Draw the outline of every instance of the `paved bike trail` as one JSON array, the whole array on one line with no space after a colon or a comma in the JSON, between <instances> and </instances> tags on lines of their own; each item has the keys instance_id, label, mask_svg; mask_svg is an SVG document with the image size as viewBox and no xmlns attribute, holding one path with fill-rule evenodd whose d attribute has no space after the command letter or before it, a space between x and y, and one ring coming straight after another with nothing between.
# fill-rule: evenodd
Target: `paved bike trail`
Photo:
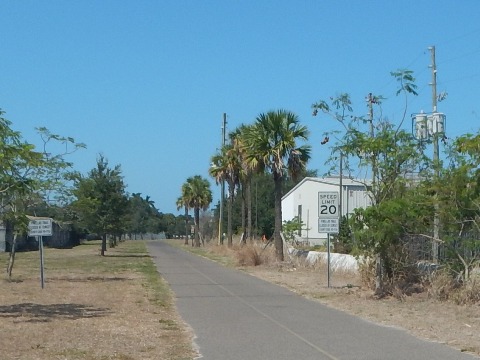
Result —
<instances>
[{"instance_id":1,"label":"paved bike trail","mask_svg":"<svg viewBox=\"0 0 480 360\"><path fill-rule=\"evenodd\" d=\"M468 360L479 358L448 347L442 344L420 340L400 329L378 325L304 298L284 288L267 282L237 270L224 267L212 261L171 246L162 241L148 242L148 248L160 274L168 283L175 294L177 307L182 318L192 329L195 335L195 342L200 354L199 358L211 360L295 360L423 360L427 359L444 360Z\"/></svg>"}]
</instances>

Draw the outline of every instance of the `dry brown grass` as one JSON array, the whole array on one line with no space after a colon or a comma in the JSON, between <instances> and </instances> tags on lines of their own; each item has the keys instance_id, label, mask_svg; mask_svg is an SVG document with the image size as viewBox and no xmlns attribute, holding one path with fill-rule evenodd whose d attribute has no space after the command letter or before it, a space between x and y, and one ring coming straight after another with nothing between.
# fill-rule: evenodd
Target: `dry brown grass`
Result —
<instances>
[{"instance_id":1,"label":"dry brown grass","mask_svg":"<svg viewBox=\"0 0 480 360\"><path fill-rule=\"evenodd\" d=\"M229 247L225 245L219 245L213 242L207 243L205 247L188 249L195 253L206 256L214 260L228 265L237 266L251 266L266 265L276 263L274 250L273 246L269 246L265 247L265 244L261 242L253 242L245 244L240 244L236 240L233 246ZM178 245L175 242L171 244Z\"/></svg>"},{"instance_id":2,"label":"dry brown grass","mask_svg":"<svg viewBox=\"0 0 480 360\"><path fill-rule=\"evenodd\" d=\"M168 289L154 270L151 260L145 252L144 244L140 242L127 242L114 249L109 249L105 258L98 256L98 244L85 245L69 250L45 249L45 268L46 282L44 290L40 286L37 253L18 253L12 281L0 279L0 337L1 359L44 360L58 359L87 360L102 360L193 359L193 354L190 335L176 312ZM0 262L5 263L7 254L1 254Z\"/></svg>"},{"instance_id":3,"label":"dry brown grass","mask_svg":"<svg viewBox=\"0 0 480 360\"><path fill-rule=\"evenodd\" d=\"M428 277L428 292L429 296L435 299L446 301L451 301L458 305L480 304L480 278L476 275L473 276L465 282L460 282L452 277L453 276L443 269L435 272Z\"/></svg>"}]
</instances>

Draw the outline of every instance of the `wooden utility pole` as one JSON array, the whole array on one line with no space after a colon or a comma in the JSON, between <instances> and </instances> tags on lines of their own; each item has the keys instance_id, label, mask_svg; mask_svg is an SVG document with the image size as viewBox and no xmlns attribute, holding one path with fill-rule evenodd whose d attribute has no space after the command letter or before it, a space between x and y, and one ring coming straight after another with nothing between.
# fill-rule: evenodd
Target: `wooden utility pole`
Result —
<instances>
[{"instance_id":1,"label":"wooden utility pole","mask_svg":"<svg viewBox=\"0 0 480 360\"><path fill-rule=\"evenodd\" d=\"M438 244L440 225L438 196L435 192L434 203L434 212L433 237L434 237L432 245L432 259L434 263L438 263ZM439 173L439 143L438 124L435 123L435 117L433 117L432 130L433 142L433 163L435 176L435 180L438 181ZM435 57L435 46L428 47L431 53L432 84L431 82L432 90L432 106L433 116L437 111L437 84L436 77L437 73Z\"/></svg>"},{"instance_id":2,"label":"wooden utility pole","mask_svg":"<svg viewBox=\"0 0 480 360\"><path fill-rule=\"evenodd\" d=\"M368 101L369 113L369 123L370 137L373 139L375 135L374 131L373 118L373 104L376 103L375 97L370 92L368 95L367 103ZM376 158L376 154L371 154L372 158L372 191L374 198L376 204L376 193L375 195L376 187L376 179L377 173Z\"/></svg>"},{"instance_id":3,"label":"wooden utility pole","mask_svg":"<svg viewBox=\"0 0 480 360\"><path fill-rule=\"evenodd\" d=\"M225 182L223 179L221 182L221 196L220 201L219 218L218 239L218 244L223 245L223 219L225 191ZM225 145L226 139L226 123L227 125L226 117L227 117L226 113L223 113L222 132L222 140L221 138L222 149Z\"/></svg>"},{"instance_id":4,"label":"wooden utility pole","mask_svg":"<svg viewBox=\"0 0 480 360\"><path fill-rule=\"evenodd\" d=\"M383 263L382 258L380 254L376 254L375 263L375 272L376 276L375 285L375 289L376 293L380 295L383 291ZM376 157L376 153L370 154L372 162L372 189L373 201L374 205L377 205L376 182L377 170ZM370 136L373 141L375 135L374 131L373 118L373 105L376 101L374 96L370 92L367 99L369 110L369 124Z\"/></svg>"}]
</instances>

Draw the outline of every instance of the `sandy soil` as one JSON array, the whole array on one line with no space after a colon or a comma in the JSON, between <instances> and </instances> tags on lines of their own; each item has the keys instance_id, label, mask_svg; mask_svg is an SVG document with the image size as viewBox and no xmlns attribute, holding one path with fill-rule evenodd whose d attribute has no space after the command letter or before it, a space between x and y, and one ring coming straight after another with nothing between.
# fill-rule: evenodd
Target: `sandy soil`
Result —
<instances>
[{"instance_id":1,"label":"sandy soil","mask_svg":"<svg viewBox=\"0 0 480 360\"><path fill-rule=\"evenodd\" d=\"M129 360L192 359L191 336L176 312L174 306L162 306L151 301L149 291L145 286L140 274L129 271L112 274L95 274L79 272L72 274L63 270L46 269L47 281L43 290L37 276L31 275L31 271L21 272L25 266L20 263L25 254L19 254L19 264L14 270L19 280L12 282L0 278L0 359L39 360ZM96 247L90 256L98 256ZM61 254L68 256L70 250L64 250ZM118 249L110 249L108 254L113 254ZM47 258L47 265L52 261Z\"/></svg>"}]
</instances>

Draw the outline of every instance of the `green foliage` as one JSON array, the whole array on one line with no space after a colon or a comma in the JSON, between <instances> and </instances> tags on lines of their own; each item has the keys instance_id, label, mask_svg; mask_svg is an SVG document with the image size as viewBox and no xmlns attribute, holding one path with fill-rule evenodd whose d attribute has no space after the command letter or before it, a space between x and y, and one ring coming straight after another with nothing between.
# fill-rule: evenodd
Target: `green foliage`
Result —
<instances>
[{"instance_id":1,"label":"green foliage","mask_svg":"<svg viewBox=\"0 0 480 360\"><path fill-rule=\"evenodd\" d=\"M480 160L480 133L475 135L469 134L456 138L448 150L450 166L441 170L438 177L429 182L430 191L435 193L439 210L442 227L442 242L445 255L443 260L450 269L463 277L466 282L469 278L471 270L480 264L480 172L479 168Z\"/></svg>"},{"instance_id":2,"label":"green foliage","mask_svg":"<svg viewBox=\"0 0 480 360\"><path fill-rule=\"evenodd\" d=\"M340 222L339 233L332 236L332 239L334 250L337 253L350 254L354 248L353 235L346 216L343 216Z\"/></svg>"},{"instance_id":3,"label":"green foliage","mask_svg":"<svg viewBox=\"0 0 480 360\"><path fill-rule=\"evenodd\" d=\"M306 164L310 157L311 146L307 145L298 146L296 142L308 140L309 133L306 127L300 124L298 117L293 113L283 110L279 110L266 113L262 113L258 116L254 125L248 131L246 137L245 145L253 150L247 154L247 161L252 168L265 169L280 178L288 174L295 178L299 173L305 169Z\"/></svg>"},{"instance_id":4,"label":"green foliage","mask_svg":"<svg viewBox=\"0 0 480 360\"><path fill-rule=\"evenodd\" d=\"M298 179L305 170L306 164L310 157L310 153L311 149L309 145L298 145L298 141L304 141L308 140L308 131L306 127L300 124L298 117L294 113L284 110L279 110L266 113L261 113L257 118L255 123L247 132L245 139L245 146L251 150L246 155L246 161L250 167L263 171L265 170L272 175L274 182L274 189L275 199L274 203L275 215L274 239L277 259L283 262L283 242L280 236L282 221L281 201L283 184L287 174L294 179Z\"/></svg>"},{"instance_id":5,"label":"green foliage","mask_svg":"<svg viewBox=\"0 0 480 360\"><path fill-rule=\"evenodd\" d=\"M283 221L282 230L283 233L287 242L294 244L296 243L295 236L295 235L299 234L302 230L305 230L305 224L297 217L299 216L295 216L293 219L289 220L285 220Z\"/></svg>"},{"instance_id":6,"label":"green foliage","mask_svg":"<svg viewBox=\"0 0 480 360\"><path fill-rule=\"evenodd\" d=\"M154 201L150 200L149 195L142 199L141 193L133 193L131 197L128 198L128 205L129 209L128 220L126 228L126 232L133 234L140 234L141 238L145 233L158 233L164 231L160 223L160 214L154 205Z\"/></svg>"},{"instance_id":7,"label":"green foliage","mask_svg":"<svg viewBox=\"0 0 480 360\"><path fill-rule=\"evenodd\" d=\"M220 151L211 158L211 165L209 171L210 176L214 178L217 184L219 184L223 181L226 181L229 187L230 192L234 192L235 188L239 183L240 179L241 164L239 154L232 144L227 144L220 149Z\"/></svg>"},{"instance_id":8,"label":"green foliage","mask_svg":"<svg viewBox=\"0 0 480 360\"><path fill-rule=\"evenodd\" d=\"M225 181L228 185L228 205L227 209L228 217L227 225L228 245L232 247L232 205L235 195L235 188L240 184L240 174L242 171L242 163L239 148L232 145L231 143L223 146L217 154L212 157L209 173L216 180L217 185Z\"/></svg>"},{"instance_id":9,"label":"green foliage","mask_svg":"<svg viewBox=\"0 0 480 360\"><path fill-rule=\"evenodd\" d=\"M66 156L85 146L85 145L76 143L73 138L60 136L52 133L44 127L37 129L43 143L42 151L36 151L34 146L23 141L20 133L11 129L11 122L3 117L4 113L0 108L0 190L1 206L0 213L13 224L17 225L16 230L24 233L26 221L25 215L39 205L47 207L60 204L59 199L65 199L66 187L69 177L69 170L73 164L64 160ZM54 147L57 151L52 151L50 147Z\"/></svg>"},{"instance_id":10,"label":"green foliage","mask_svg":"<svg viewBox=\"0 0 480 360\"><path fill-rule=\"evenodd\" d=\"M405 69L399 69L391 73L391 75L396 78L396 79L399 84L399 88L395 94L398 95L403 92L409 93L414 95L418 95L417 91L416 93L417 86L415 83L415 79L413 75L413 71Z\"/></svg>"},{"instance_id":11,"label":"green foliage","mask_svg":"<svg viewBox=\"0 0 480 360\"><path fill-rule=\"evenodd\" d=\"M208 180L199 175L197 175L188 178L182 186L182 195L177 202L177 204L183 203L186 210L191 207L194 211L194 215L195 241L194 245L199 248L200 244L200 210L206 210L212 201L212 192L210 188L210 184Z\"/></svg>"},{"instance_id":12,"label":"green foliage","mask_svg":"<svg viewBox=\"0 0 480 360\"><path fill-rule=\"evenodd\" d=\"M71 204L78 217L79 222L88 232L103 235L105 240L107 234L114 235L120 235L124 233L126 229L125 225L128 212L128 200L125 194L125 187L119 164L113 168L110 168L107 160L101 154L97 160L97 166L89 172L88 177L81 177L77 180L75 188L73 192L77 199ZM107 250L102 247L102 251Z\"/></svg>"},{"instance_id":13,"label":"green foliage","mask_svg":"<svg viewBox=\"0 0 480 360\"><path fill-rule=\"evenodd\" d=\"M3 117L4 112L0 110L0 191L1 205L0 214L2 214L3 220L7 220L16 225L16 230L20 232L25 231L27 221L25 211L28 204L28 200L38 188L40 183L36 178L32 176L32 172L40 171L46 164L45 160L41 153L35 151L33 145L23 142L20 133L11 129L11 122Z\"/></svg>"},{"instance_id":14,"label":"green foliage","mask_svg":"<svg viewBox=\"0 0 480 360\"><path fill-rule=\"evenodd\" d=\"M369 110L369 117L354 116L352 103L348 94L343 93L336 97L331 97L329 102L322 100L312 105L314 117L320 111L332 118L343 126L344 132L334 134L337 141L332 148L332 155L328 161L334 170L338 165L338 154L342 155L344 171L350 174L356 172L373 180L363 182L370 191L372 206L366 209L357 209L349 223L355 239L355 250L349 242L348 229L344 228L340 238L346 241L346 251L354 250L370 257L378 257L386 274L391 277L395 271L395 265L400 258L396 256L401 237L408 232L418 230L417 221L422 219L424 207L409 204L414 198L410 196L410 190L416 182L407 179L430 163L423 153L422 145L415 140L412 135L396 126L382 117L374 118L374 105L380 107L384 99L369 93L366 99ZM397 94L405 93L405 109L408 94L416 95L413 73L407 69L391 73L401 85ZM376 274L380 283L381 271ZM325 144L330 139L327 132Z\"/></svg>"}]
</instances>

